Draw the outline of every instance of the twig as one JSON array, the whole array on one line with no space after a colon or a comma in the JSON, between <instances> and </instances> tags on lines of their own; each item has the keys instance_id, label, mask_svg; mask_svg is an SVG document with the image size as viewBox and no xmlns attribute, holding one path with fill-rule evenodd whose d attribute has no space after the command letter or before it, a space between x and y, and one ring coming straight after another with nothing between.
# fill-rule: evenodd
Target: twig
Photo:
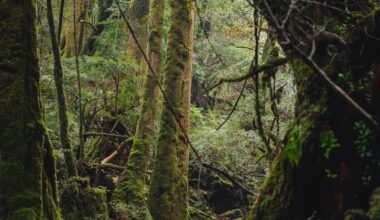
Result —
<instances>
[{"instance_id":1,"label":"twig","mask_svg":"<svg viewBox=\"0 0 380 220\"><path fill-rule=\"evenodd\" d=\"M240 100L244 92L248 79L247 77L244 82L243 86L236 101L235 101L234 105L232 109L225 120L217 127L216 131L220 130L223 125L227 122L235 111Z\"/></svg>"}]
</instances>

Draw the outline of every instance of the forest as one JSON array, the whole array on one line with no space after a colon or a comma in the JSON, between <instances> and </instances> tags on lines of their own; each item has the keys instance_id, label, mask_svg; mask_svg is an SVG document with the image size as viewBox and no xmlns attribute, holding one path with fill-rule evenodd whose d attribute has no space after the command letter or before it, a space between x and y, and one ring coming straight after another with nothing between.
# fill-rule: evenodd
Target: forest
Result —
<instances>
[{"instance_id":1,"label":"forest","mask_svg":"<svg viewBox=\"0 0 380 220\"><path fill-rule=\"evenodd\" d=\"M0 220L380 220L380 1L376 0L72 0L0 0Z\"/></svg>"}]
</instances>

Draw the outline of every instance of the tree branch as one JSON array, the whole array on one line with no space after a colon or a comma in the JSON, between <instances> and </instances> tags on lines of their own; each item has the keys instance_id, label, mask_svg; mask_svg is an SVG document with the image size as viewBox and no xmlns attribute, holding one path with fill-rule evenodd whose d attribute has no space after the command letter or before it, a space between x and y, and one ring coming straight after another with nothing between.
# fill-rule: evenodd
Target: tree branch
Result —
<instances>
[{"instance_id":1,"label":"tree branch","mask_svg":"<svg viewBox=\"0 0 380 220\"><path fill-rule=\"evenodd\" d=\"M88 132L84 134L85 137L92 136L103 136L107 137L122 138L129 138L129 136L123 135L114 134L108 133L104 133L92 132Z\"/></svg>"},{"instance_id":2,"label":"tree branch","mask_svg":"<svg viewBox=\"0 0 380 220\"><path fill-rule=\"evenodd\" d=\"M287 60L286 58L279 58L268 62L260 66L256 66L251 69L247 74L238 77L232 78L223 78L218 81L218 83L217 83L207 90L208 91L209 91L219 86L224 83L229 83L240 82L247 79L252 77L257 73L271 69L286 64Z\"/></svg>"}]
</instances>

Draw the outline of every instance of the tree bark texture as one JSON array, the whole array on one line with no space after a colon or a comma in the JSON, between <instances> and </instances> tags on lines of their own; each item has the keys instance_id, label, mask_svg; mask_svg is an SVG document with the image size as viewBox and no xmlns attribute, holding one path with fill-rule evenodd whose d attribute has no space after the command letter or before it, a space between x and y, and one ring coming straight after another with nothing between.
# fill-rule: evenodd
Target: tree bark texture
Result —
<instances>
[{"instance_id":1,"label":"tree bark texture","mask_svg":"<svg viewBox=\"0 0 380 220\"><path fill-rule=\"evenodd\" d=\"M56 178L55 161L52 148L44 126L42 107L40 102L39 73L36 42L36 15L35 1L31 0L12 1L8 0L0 2L0 30L1 34L0 41L0 118L0 177L1 181L0 186L0 219L25 220L60 219L57 206Z\"/></svg>"},{"instance_id":2,"label":"tree bark texture","mask_svg":"<svg viewBox=\"0 0 380 220\"><path fill-rule=\"evenodd\" d=\"M154 219L162 219L171 220L188 218L187 202L186 197L188 187L187 186L188 152L187 141L184 132L187 133L189 115L191 76L191 65L193 26L194 15L193 12L193 2L189 0L170 0L170 6L171 12L170 21L169 40L167 61L165 70L164 89L167 100L164 100L160 126L160 131L158 143L148 202L149 208ZM178 123L178 119L181 125Z\"/></svg>"}]
</instances>

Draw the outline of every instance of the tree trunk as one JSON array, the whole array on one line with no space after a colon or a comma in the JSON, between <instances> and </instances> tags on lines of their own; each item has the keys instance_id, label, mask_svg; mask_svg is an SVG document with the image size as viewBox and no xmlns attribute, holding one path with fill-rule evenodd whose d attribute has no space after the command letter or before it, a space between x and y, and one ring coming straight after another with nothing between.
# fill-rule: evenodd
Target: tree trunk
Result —
<instances>
[{"instance_id":1,"label":"tree trunk","mask_svg":"<svg viewBox=\"0 0 380 220\"><path fill-rule=\"evenodd\" d=\"M161 70L160 66L161 62L163 31L164 0L153 0L150 15L150 26L149 49L148 53L150 65L151 65L155 75L149 71L146 76L144 86L144 93L142 99L142 106L132 147L131 152L128 159L128 163L122 177L113 194L113 201L126 203L129 210L127 215L131 215L134 219L151 219L145 200L145 194L146 190L145 185L147 171L151 155L151 148L153 141L155 119L157 106L159 75Z\"/></svg>"},{"instance_id":2,"label":"tree trunk","mask_svg":"<svg viewBox=\"0 0 380 220\"><path fill-rule=\"evenodd\" d=\"M98 9L98 14L97 23L95 26L95 30L92 31L90 36L82 50L82 54L88 55L92 55L95 53L96 49L95 45L96 39L103 31L105 27L105 26L102 22L106 21L109 17L111 14L110 7L112 6L113 0L99 0L97 1Z\"/></svg>"},{"instance_id":3,"label":"tree trunk","mask_svg":"<svg viewBox=\"0 0 380 220\"><path fill-rule=\"evenodd\" d=\"M75 1L76 7L75 13L76 21L76 33L77 49L79 52L82 51L83 43L88 37L92 30L92 29L85 24L88 13L88 11L92 10L93 5L95 0L70 0L66 2L66 8L64 15L64 17L68 19L64 21L63 28L61 33L60 40L61 51L64 56L71 57L75 56L75 48L73 28L74 23L72 18L73 13L73 5Z\"/></svg>"},{"instance_id":4,"label":"tree trunk","mask_svg":"<svg viewBox=\"0 0 380 220\"><path fill-rule=\"evenodd\" d=\"M0 141L0 191L0 219L28 220L33 219L60 219L57 207L55 164L51 146L44 126L42 109L40 101L39 76L36 42L36 26L35 1L28 0L16 1L1 1L0 10L0 30L2 34L0 40Z\"/></svg>"},{"instance_id":5,"label":"tree trunk","mask_svg":"<svg viewBox=\"0 0 380 220\"><path fill-rule=\"evenodd\" d=\"M149 0L132 0L131 3L128 14L128 17L132 27L139 42L144 48L144 52L147 53L148 43L148 22L147 22L149 15L150 4ZM135 40L130 36L128 39L128 47L132 54L132 55L137 63L140 64L141 69L141 73L144 73L145 67L143 58L142 53L135 42Z\"/></svg>"},{"instance_id":6,"label":"tree trunk","mask_svg":"<svg viewBox=\"0 0 380 220\"><path fill-rule=\"evenodd\" d=\"M54 60L54 76L57 95L60 129L60 136L62 147L64 151L64 157L67 170L69 178L77 175L74 158L73 156L69 138L68 135L68 120L66 110L66 102L63 83L63 71L62 69L60 53L54 26L54 20L52 8L51 0L47 0L47 14L51 40L52 44L52 49Z\"/></svg>"},{"instance_id":7,"label":"tree trunk","mask_svg":"<svg viewBox=\"0 0 380 220\"><path fill-rule=\"evenodd\" d=\"M297 89L296 116L284 141L285 148L275 162L269 177L266 179L256 203L248 219L343 219L349 209L367 209L370 195L375 188L380 185L379 172L379 131L369 123L321 77L320 73L312 65L302 51L310 52L312 47L298 42L310 42L310 36L315 40L314 62L320 67L361 106L373 115L377 112L370 111L371 99L377 98L371 95L372 65L379 57L380 43L369 36L379 37L380 30L377 26L380 17L374 6L364 1L359 5L354 1L346 1L344 6L340 1L330 1L328 5L336 7L333 9L311 4L290 15L284 31L278 30L278 37L286 54L290 58ZM280 24L288 12L290 1L262 1L259 7L271 26L280 26L275 23L274 16ZM336 8L360 13L356 19L346 19L346 14L334 11ZM328 19L332 21L323 33L314 27L323 26ZM306 20L302 15L312 15L314 21ZM284 33L290 38L290 44L286 44ZM305 29L311 36L303 35ZM341 43L344 38L347 42Z\"/></svg>"},{"instance_id":8,"label":"tree trunk","mask_svg":"<svg viewBox=\"0 0 380 220\"><path fill-rule=\"evenodd\" d=\"M187 141L185 136L187 132L189 118L191 73L192 38L193 34L193 2L189 0L170 0L171 11L168 52L165 74L164 87L165 97L161 118L159 139L152 178L148 203L150 211L154 219L164 219L169 220L188 219L187 200L186 202L187 186L188 153Z\"/></svg>"}]
</instances>

